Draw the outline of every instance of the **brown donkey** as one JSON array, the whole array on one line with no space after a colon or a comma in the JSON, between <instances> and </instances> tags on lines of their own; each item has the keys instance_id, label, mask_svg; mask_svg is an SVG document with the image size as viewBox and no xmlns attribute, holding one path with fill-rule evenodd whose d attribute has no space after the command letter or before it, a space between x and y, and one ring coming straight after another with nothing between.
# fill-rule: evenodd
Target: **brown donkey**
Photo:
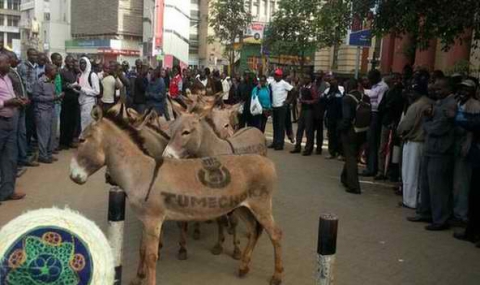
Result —
<instances>
[{"instance_id":1,"label":"brown donkey","mask_svg":"<svg viewBox=\"0 0 480 285\"><path fill-rule=\"evenodd\" d=\"M249 209L259 224L267 231L273 244L275 256L275 271L270 281L271 285L281 284L283 269L281 246L282 232L274 221L272 213L272 200L277 178L274 164L268 159L259 155L227 156L201 159L156 161L148 155L143 145L143 139L138 135L138 131L115 117L102 118L102 110L96 106L93 111L94 122L83 132L77 152L72 159L70 167L70 179L79 184L87 183L88 178L104 166L106 166L112 177L127 194L128 200L135 214L144 226L140 251L140 260L136 278L131 284L139 284L146 278L147 285L156 285L156 265L158 258L158 246L162 225L165 220L187 221L199 221L217 218L241 207ZM251 235L243 254L239 272L240 277L248 273L252 253L261 231L260 227L255 234Z\"/></svg>"}]
</instances>

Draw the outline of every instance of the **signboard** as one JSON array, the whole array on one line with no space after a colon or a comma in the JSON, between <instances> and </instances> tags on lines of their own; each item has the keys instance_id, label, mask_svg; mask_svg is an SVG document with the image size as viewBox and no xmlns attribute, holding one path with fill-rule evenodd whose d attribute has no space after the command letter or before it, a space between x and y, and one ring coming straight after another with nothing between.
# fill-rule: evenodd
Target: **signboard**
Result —
<instances>
[{"instance_id":1,"label":"signboard","mask_svg":"<svg viewBox=\"0 0 480 285\"><path fill-rule=\"evenodd\" d=\"M91 49L107 47L108 49L110 46L110 40L106 39L98 39L94 40L70 40L65 42L66 49L67 48L73 49L78 48L87 48L85 49L93 48Z\"/></svg>"},{"instance_id":2,"label":"signboard","mask_svg":"<svg viewBox=\"0 0 480 285\"><path fill-rule=\"evenodd\" d=\"M348 45L352 46L365 47L371 47L372 41L372 35L371 30L361 30L359 31L353 31L349 34L348 41Z\"/></svg>"},{"instance_id":3,"label":"signboard","mask_svg":"<svg viewBox=\"0 0 480 285\"><path fill-rule=\"evenodd\" d=\"M116 49L104 48L100 48L99 50L98 48L98 53L103 54L119 55L130 56L140 56L140 51L138 50L127 50L119 49L121 50Z\"/></svg>"},{"instance_id":4,"label":"signboard","mask_svg":"<svg viewBox=\"0 0 480 285\"><path fill-rule=\"evenodd\" d=\"M264 36L265 24L266 23L260 22L253 22L247 29L244 34L244 40L243 38L244 43L261 44Z\"/></svg>"},{"instance_id":5,"label":"signboard","mask_svg":"<svg viewBox=\"0 0 480 285\"><path fill-rule=\"evenodd\" d=\"M155 14L155 35L154 48L156 49L160 49L163 47L164 35L163 31L164 27L164 11L165 5L164 0L155 0L156 13Z\"/></svg>"}]
</instances>

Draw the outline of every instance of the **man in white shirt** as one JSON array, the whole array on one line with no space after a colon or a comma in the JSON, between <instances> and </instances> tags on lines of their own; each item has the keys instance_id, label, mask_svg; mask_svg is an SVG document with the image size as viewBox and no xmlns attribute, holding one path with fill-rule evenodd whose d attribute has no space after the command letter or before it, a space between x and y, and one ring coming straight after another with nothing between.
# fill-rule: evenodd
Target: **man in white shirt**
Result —
<instances>
[{"instance_id":1,"label":"man in white shirt","mask_svg":"<svg viewBox=\"0 0 480 285\"><path fill-rule=\"evenodd\" d=\"M289 83L283 80L283 71L280 69L276 69L274 76L274 81L270 84L272 91L273 122L274 134L273 143L268 147L277 150L283 150L284 146L285 132L285 124L288 108L286 102L289 93L293 88Z\"/></svg>"},{"instance_id":2,"label":"man in white shirt","mask_svg":"<svg viewBox=\"0 0 480 285\"><path fill-rule=\"evenodd\" d=\"M115 103L120 95L119 90L124 87L120 79L115 77L116 68L116 64L111 64L105 63L103 67L103 72L101 81L103 88L103 93L101 99L103 111L105 112L111 108Z\"/></svg>"},{"instance_id":3,"label":"man in white shirt","mask_svg":"<svg viewBox=\"0 0 480 285\"><path fill-rule=\"evenodd\" d=\"M229 100L229 93L231 88L231 84L230 77L228 77L226 73L223 73L221 78L223 92L223 96L222 98L224 102Z\"/></svg>"},{"instance_id":4,"label":"man in white shirt","mask_svg":"<svg viewBox=\"0 0 480 285\"><path fill-rule=\"evenodd\" d=\"M362 176L370 177L376 175L378 170L378 152L380 140L380 133L381 129L380 118L378 112L378 108L385 94L389 88L387 84L382 80L380 71L376 70L371 70L368 75L369 82L370 82L372 87L370 91L364 94L369 95L372 108L372 118L371 122L370 127L367 134L367 168L363 173L362 171Z\"/></svg>"}]
</instances>

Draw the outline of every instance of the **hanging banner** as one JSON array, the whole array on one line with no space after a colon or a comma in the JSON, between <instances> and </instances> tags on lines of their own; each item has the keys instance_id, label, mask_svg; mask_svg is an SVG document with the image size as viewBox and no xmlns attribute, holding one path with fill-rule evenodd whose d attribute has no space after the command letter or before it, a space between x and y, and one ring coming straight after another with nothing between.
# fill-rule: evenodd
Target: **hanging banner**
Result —
<instances>
[{"instance_id":1,"label":"hanging banner","mask_svg":"<svg viewBox=\"0 0 480 285\"><path fill-rule=\"evenodd\" d=\"M155 17L155 49L162 49L163 45L164 35L163 31L164 27L164 9L165 5L164 0L156 0L155 3L155 12L156 10Z\"/></svg>"}]
</instances>

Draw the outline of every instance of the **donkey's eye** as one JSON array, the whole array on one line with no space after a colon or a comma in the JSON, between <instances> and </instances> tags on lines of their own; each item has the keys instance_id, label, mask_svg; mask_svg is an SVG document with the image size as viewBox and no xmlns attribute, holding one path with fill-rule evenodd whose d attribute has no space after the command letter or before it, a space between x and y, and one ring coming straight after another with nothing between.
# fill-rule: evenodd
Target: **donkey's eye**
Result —
<instances>
[{"instance_id":1,"label":"donkey's eye","mask_svg":"<svg viewBox=\"0 0 480 285\"><path fill-rule=\"evenodd\" d=\"M225 128L229 128L230 126L231 125L227 124L223 127Z\"/></svg>"},{"instance_id":2,"label":"donkey's eye","mask_svg":"<svg viewBox=\"0 0 480 285\"><path fill-rule=\"evenodd\" d=\"M87 140L85 138L79 138L79 143L83 143Z\"/></svg>"},{"instance_id":3,"label":"donkey's eye","mask_svg":"<svg viewBox=\"0 0 480 285\"><path fill-rule=\"evenodd\" d=\"M186 130L182 132L182 136L185 136L190 135L191 132L187 130Z\"/></svg>"}]
</instances>

